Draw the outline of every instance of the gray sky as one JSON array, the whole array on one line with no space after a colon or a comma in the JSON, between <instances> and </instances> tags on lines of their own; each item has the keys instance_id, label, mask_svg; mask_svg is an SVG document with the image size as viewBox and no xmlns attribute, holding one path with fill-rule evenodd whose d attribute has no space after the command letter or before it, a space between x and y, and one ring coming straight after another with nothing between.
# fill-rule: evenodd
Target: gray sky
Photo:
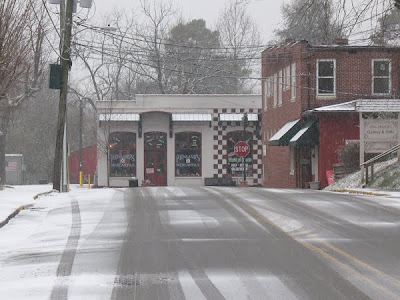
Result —
<instances>
[{"instance_id":1,"label":"gray sky","mask_svg":"<svg viewBox=\"0 0 400 300\"><path fill-rule=\"evenodd\" d=\"M281 21L280 10L281 4L285 1L281 0L249 0L249 11L258 25L264 43L271 39L273 36L273 30L279 23ZM228 0L170 0L182 14L185 19L201 18L206 20L208 27L212 27L218 18L219 13ZM129 9L135 7L139 4L139 0L94 0L94 5L92 9L96 16L104 14L115 8Z\"/></svg>"}]
</instances>

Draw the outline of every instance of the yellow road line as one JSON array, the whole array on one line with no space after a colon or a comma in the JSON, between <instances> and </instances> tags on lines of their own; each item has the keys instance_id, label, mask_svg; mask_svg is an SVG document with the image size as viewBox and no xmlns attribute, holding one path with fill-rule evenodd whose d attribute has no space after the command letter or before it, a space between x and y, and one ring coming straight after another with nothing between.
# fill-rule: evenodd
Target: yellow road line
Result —
<instances>
[{"instance_id":1,"label":"yellow road line","mask_svg":"<svg viewBox=\"0 0 400 300\"><path fill-rule=\"evenodd\" d=\"M345 257L354 263L360 265L374 273L378 276L384 277L388 280L392 281L392 282L400 287L400 281L397 279L388 274L387 274L376 268L353 256L350 254L339 248L338 248L330 243L325 241L321 241L320 243L333 250L341 255Z\"/></svg>"},{"instance_id":2,"label":"yellow road line","mask_svg":"<svg viewBox=\"0 0 400 300\"><path fill-rule=\"evenodd\" d=\"M359 277L363 280L367 282L376 289L395 299L399 299L399 296L386 288L367 277L359 271L339 260L323 250L302 239L296 237L287 232L283 231L279 226L272 222L262 214L255 209L239 200L232 199L233 202L261 223L266 223L274 228L279 231L283 233L299 243L308 249L320 255L329 261L345 269L349 272ZM354 262L360 264L369 270L373 270L380 275L388 278L392 278L393 281L397 281L397 280L386 274L378 270L364 262L356 258L342 250L332 245L327 242L320 242L323 244L333 250L344 256Z\"/></svg>"}]
</instances>

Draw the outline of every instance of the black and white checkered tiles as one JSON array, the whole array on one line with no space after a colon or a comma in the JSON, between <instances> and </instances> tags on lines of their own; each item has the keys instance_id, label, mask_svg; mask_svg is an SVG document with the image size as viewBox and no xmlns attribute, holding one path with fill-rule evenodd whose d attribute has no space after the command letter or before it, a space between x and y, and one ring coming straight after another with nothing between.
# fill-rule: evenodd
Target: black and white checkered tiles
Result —
<instances>
[{"instance_id":1,"label":"black and white checkered tiles","mask_svg":"<svg viewBox=\"0 0 400 300\"><path fill-rule=\"evenodd\" d=\"M214 178L221 178L227 176L227 160L228 156L227 149L227 132L234 131L243 130L241 122L231 121L219 121L219 117L221 113L254 113L261 114L261 109L214 109L212 123L212 127L214 132L213 145L214 152L213 156ZM257 131L261 126L261 120L257 121L249 121L249 127L246 128L246 131L253 132L253 153L252 151L253 159L253 172L252 176L253 181L252 185L262 185L262 135Z\"/></svg>"}]
</instances>

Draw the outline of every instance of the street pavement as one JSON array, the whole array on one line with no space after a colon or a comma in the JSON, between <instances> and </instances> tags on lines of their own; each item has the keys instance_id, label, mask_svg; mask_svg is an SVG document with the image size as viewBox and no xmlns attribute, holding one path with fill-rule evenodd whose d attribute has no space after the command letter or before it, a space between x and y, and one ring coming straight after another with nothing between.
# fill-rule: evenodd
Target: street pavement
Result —
<instances>
[{"instance_id":1,"label":"street pavement","mask_svg":"<svg viewBox=\"0 0 400 300\"><path fill-rule=\"evenodd\" d=\"M400 199L383 196L360 195L319 191L279 189L201 187L150 187L146 188L112 189L69 193L55 206L53 199L37 203L46 208L46 201L53 205L34 218L35 209L21 212L12 222L0 230L0 242L4 229L10 235L21 230L29 222L34 229L4 248L0 243L0 293L8 299L262 299L400 299L400 232Z\"/></svg>"}]
</instances>

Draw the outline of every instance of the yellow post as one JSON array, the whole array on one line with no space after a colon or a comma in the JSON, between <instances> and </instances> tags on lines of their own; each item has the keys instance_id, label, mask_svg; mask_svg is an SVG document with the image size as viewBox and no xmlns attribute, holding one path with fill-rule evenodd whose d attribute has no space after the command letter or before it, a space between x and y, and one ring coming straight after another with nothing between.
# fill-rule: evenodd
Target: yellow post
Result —
<instances>
[{"instance_id":1,"label":"yellow post","mask_svg":"<svg viewBox=\"0 0 400 300\"><path fill-rule=\"evenodd\" d=\"M90 174L88 174L88 187L90 190Z\"/></svg>"},{"instance_id":2,"label":"yellow post","mask_svg":"<svg viewBox=\"0 0 400 300\"><path fill-rule=\"evenodd\" d=\"M84 186L83 185L83 173L81 170L79 173L79 177L80 187Z\"/></svg>"}]
</instances>

